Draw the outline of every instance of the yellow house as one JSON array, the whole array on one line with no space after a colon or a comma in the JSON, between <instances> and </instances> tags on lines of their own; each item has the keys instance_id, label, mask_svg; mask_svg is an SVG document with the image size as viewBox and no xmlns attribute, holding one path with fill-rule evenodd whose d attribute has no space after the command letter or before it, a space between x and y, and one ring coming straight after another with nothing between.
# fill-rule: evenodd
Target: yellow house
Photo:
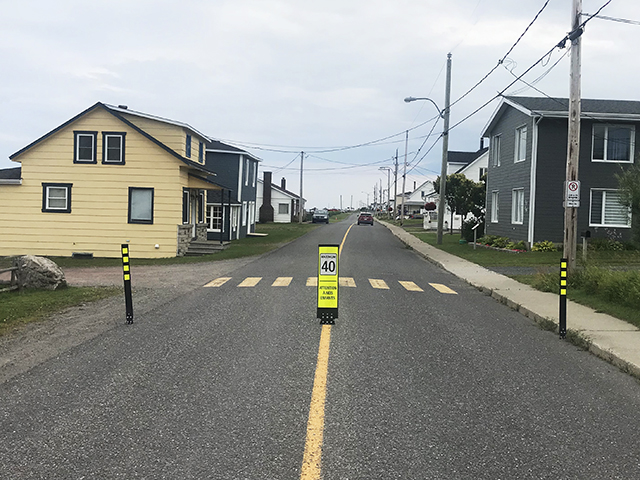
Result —
<instances>
[{"instance_id":1,"label":"yellow house","mask_svg":"<svg viewBox=\"0 0 640 480\"><path fill-rule=\"evenodd\" d=\"M98 257L119 257L122 244L129 243L132 257L149 258L183 255L192 240L206 241L205 191L222 189L209 179L216 174L205 167L205 146L209 139L189 125L131 110L122 105L116 107L99 102L12 155L10 159L22 165L18 168L4 170L5 174L0 176L0 256L29 254L52 256L69 256L88 253Z\"/></svg>"}]
</instances>

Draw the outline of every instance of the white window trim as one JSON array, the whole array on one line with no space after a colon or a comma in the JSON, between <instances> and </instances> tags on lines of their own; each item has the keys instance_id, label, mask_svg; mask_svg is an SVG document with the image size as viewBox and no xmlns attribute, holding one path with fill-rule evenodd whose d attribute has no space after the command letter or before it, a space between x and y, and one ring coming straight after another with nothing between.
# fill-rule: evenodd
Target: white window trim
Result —
<instances>
[{"instance_id":1,"label":"white window trim","mask_svg":"<svg viewBox=\"0 0 640 480\"><path fill-rule=\"evenodd\" d=\"M624 164L630 164L634 163L635 137L635 125L629 124L598 124L594 123L592 127L591 161L595 163ZM595 134L594 131L597 124L606 128L604 151L604 155L606 158L607 154L608 131L609 127L622 127L629 128L631 131L629 161L619 160L593 159L594 151Z\"/></svg>"},{"instance_id":2,"label":"white window trim","mask_svg":"<svg viewBox=\"0 0 640 480\"><path fill-rule=\"evenodd\" d=\"M501 135L496 135L492 137L491 146L491 165L494 167L500 167L500 159L501 139Z\"/></svg>"},{"instance_id":3,"label":"white window trim","mask_svg":"<svg viewBox=\"0 0 640 480\"><path fill-rule=\"evenodd\" d=\"M208 214L209 220L207 223L207 230L210 232L224 232L224 226L225 214L223 205L212 205L210 204L206 206ZM221 229L213 228L212 223L213 218L220 218ZM221 216L219 217L214 217L212 213L214 208L219 208Z\"/></svg>"},{"instance_id":4,"label":"white window trim","mask_svg":"<svg viewBox=\"0 0 640 480\"><path fill-rule=\"evenodd\" d=\"M591 188L590 191L589 214L589 227L624 228L631 229L631 213L629 208L629 224L614 224L596 223L592 223L593 199L593 191L599 191L603 192L603 198L601 210L600 215L600 221L604 220L605 216L606 196L606 192L617 192L617 189L597 188Z\"/></svg>"},{"instance_id":5,"label":"white window trim","mask_svg":"<svg viewBox=\"0 0 640 480\"><path fill-rule=\"evenodd\" d=\"M45 210L48 211L61 211L61 212L69 210L69 195L70 187L63 185L49 185L45 187ZM50 201L52 198L50 195L50 190L57 189L64 190L65 194L64 198L65 202L64 207L55 207L50 205ZM57 197L54 199L58 200L61 198Z\"/></svg>"},{"instance_id":6,"label":"white window trim","mask_svg":"<svg viewBox=\"0 0 640 480\"><path fill-rule=\"evenodd\" d=\"M247 225L248 215L248 206L246 201L243 201L242 204L242 226L246 226Z\"/></svg>"},{"instance_id":7,"label":"white window trim","mask_svg":"<svg viewBox=\"0 0 640 480\"><path fill-rule=\"evenodd\" d=\"M491 223L499 223L499 191L494 189L491 193L492 197L491 198L492 203L491 204Z\"/></svg>"},{"instance_id":8,"label":"white window trim","mask_svg":"<svg viewBox=\"0 0 640 480\"><path fill-rule=\"evenodd\" d=\"M278 202L278 215L289 215L290 213L290 204L288 203L282 203ZM280 207L284 205L285 206L286 206L287 211L285 213L281 213L280 211Z\"/></svg>"},{"instance_id":9,"label":"white window trim","mask_svg":"<svg viewBox=\"0 0 640 480\"><path fill-rule=\"evenodd\" d=\"M125 136L121 133L105 133L103 137L103 149L104 147L102 163L105 164L123 164L124 160ZM112 137L120 139L120 158L117 160L108 160L108 150L109 152L108 143L108 139Z\"/></svg>"},{"instance_id":10,"label":"white window trim","mask_svg":"<svg viewBox=\"0 0 640 480\"><path fill-rule=\"evenodd\" d=\"M244 174L244 184L245 186L249 186L249 173L250 168L249 167L250 163L248 158L247 157L243 157L244 161L244 167L245 171Z\"/></svg>"},{"instance_id":11,"label":"white window trim","mask_svg":"<svg viewBox=\"0 0 640 480\"><path fill-rule=\"evenodd\" d=\"M75 137L74 142L75 142L74 163L87 164L92 164L97 163L97 132L88 132L80 131L78 132L74 132ZM80 147L80 137L91 137L91 159L79 159Z\"/></svg>"},{"instance_id":12,"label":"white window trim","mask_svg":"<svg viewBox=\"0 0 640 480\"><path fill-rule=\"evenodd\" d=\"M511 224L522 225L524 220L524 187L520 187L512 189L512 207ZM516 202L516 199L520 196L521 202ZM518 212L520 215L520 221L517 220Z\"/></svg>"},{"instance_id":13,"label":"white window trim","mask_svg":"<svg viewBox=\"0 0 640 480\"><path fill-rule=\"evenodd\" d=\"M258 166L257 162L254 162L253 178L252 183L252 187L256 187L257 178L257 174Z\"/></svg>"},{"instance_id":14,"label":"white window trim","mask_svg":"<svg viewBox=\"0 0 640 480\"><path fill-rule=\"evenodd\" d=\"M527 129L527 125L523 125L516 128L515 133L515 139L514 163L520 163L525 161L527 155L526 151L527 145L527 138L528 134ZM521 131L525 133L524 150L524 158L519 158L520 148L522 139L522 135Z\"/></svg>"}]
</instances>

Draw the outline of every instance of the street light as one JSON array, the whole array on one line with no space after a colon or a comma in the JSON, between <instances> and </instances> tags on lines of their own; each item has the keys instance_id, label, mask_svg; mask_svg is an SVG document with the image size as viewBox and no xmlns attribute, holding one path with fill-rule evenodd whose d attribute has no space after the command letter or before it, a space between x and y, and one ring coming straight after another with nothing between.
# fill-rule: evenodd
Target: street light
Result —
<instances>
[{"instance_id":1,"label":"street light","mask_svg":"<svg viewBox=\"0 0 640 480\"><path fill-rule=\"evenodd\" d=\"M443 138L443 146L440 182L438 209L437 244L442 244L445 196L448 156L448 141L449 125L450 103L451 69L451 52L447 57L446 91L445 94L445 108L441 111L435 102L429 98L425 97L407 97L403 100L408 103L417 100L423 100L430 101L436 108L439 111L440 117L444 119Z\"/></svg>"},{"instance_id":2,"label":"street light","mask_svg":"<svg viewBox=\"0 0 640 480\"><path fill-rule=\"evenodd\" d=\"M369 209L369 193L367 192L362 191L361 193L364 193L367 197L367 203L366 208Z\"/></svg>"}]
</instances>

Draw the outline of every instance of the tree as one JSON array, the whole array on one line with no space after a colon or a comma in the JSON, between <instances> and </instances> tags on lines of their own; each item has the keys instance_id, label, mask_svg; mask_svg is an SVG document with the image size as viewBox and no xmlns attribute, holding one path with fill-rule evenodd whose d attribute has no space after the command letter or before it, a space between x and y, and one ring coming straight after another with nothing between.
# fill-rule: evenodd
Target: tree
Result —
<instances>
[{"instance_id":1,"label":"tree","mask_svg":"<svg viewBox=\"0 0 640 480\"><path fill-rule=\"evenodd\" d=\"M469 179L463 174L456 173L447 176L445 190L445 201L451 212L451 217L450 228L453 229L453 214L460 215L463 223L469 213L473 214L476 218L480 219L484 218L486 190L485 181L475 182ZM440 181L439 176L433 183L436 193L439 193Z\"/></svg>"},{"instance_id":2,"label":"tree","mask_svg":"<svg viewBox=\"0 0 640 480\"><path fill-rule=\"evenodd\" d=\"M634 243L640 244L640 164L637 163L615 176L619 183L619 191L621 195L621 202L630 208L632 216L632 235Z\"/></svg>"}]
</instances>

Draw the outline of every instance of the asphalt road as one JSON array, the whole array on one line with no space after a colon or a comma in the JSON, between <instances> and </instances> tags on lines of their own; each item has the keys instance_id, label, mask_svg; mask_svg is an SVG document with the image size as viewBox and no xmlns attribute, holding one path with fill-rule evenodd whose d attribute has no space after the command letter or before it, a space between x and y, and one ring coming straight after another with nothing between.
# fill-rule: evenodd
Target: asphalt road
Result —
<instances>
[{"instance_id":1,"label":"asphalt road","mask_svg":"<svg viewBox=\"0 0 640 480\"><path fill-rule=\"evenodd\" d=\"M351 227L340 260L340 277L353 279L354 286L340 287L340 314L331 330L322 451L322 479L541 479L640 479L640 383L607 364L537 328L530 321L417 256L380 225ZM317 246L321 243L341 243L353 219L320 227L305 236L228 274L229 280L216 287L202 287L136 319L136 324L116 328L0 385L0 478L127 478L300 479L321 328L316 317L316 290L305 282L317 274ZM289 286L272 286L277 277L292 277ZM239 287L248 277L261 278L255 286ZM399 282L412 282L423 291L409 291Z\"/></svg>"}]
</instances>

